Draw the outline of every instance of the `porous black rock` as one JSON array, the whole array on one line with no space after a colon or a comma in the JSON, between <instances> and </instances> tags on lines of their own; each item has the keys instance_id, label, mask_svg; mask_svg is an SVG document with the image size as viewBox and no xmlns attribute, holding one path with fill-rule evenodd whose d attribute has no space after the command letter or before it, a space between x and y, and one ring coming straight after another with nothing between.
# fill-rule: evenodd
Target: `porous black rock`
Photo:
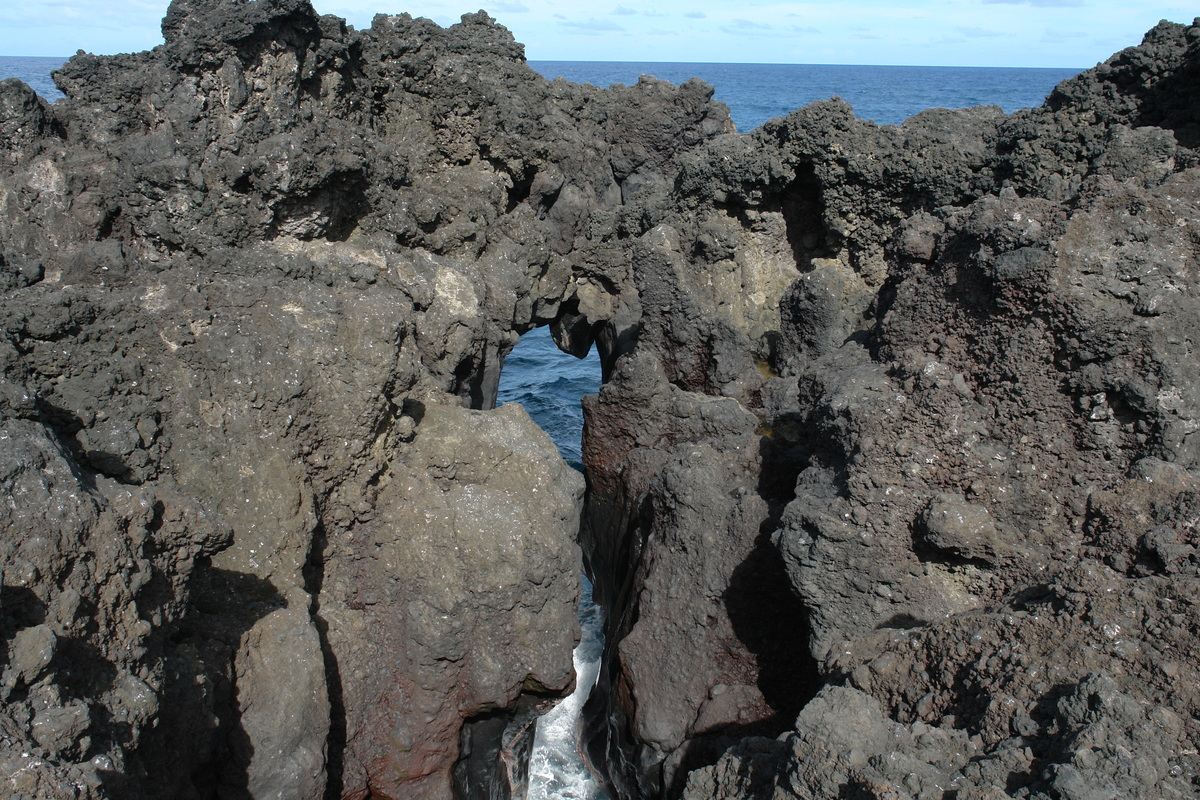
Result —
<instances>
[{"instance_id":1,"label":"porous black rock","mask_svg":"<svg viewBox=\"0 0 1200 800\"><path fill-rule=\"evenodd\" d=\"M730 129L727 113L700 83L679 87L651 80L614 92L545 81L530 69L510 34L481 11L449 29L406 15L378 17L366 32L316 14L307 2L180 0L166 14L163 45L148 53L103 57L79 54L54 75L66 98L49 106L18 81L0 84L0 237L3 241L2 362L4 639L8 652L1 758L14 792L41 797L447 797L458 774L498 797L520 791L522 748L531 713L570 690L581 562L576 537L583 482L519 407L492 411L501 362L523 330L570 318L586 350L606 273L620 269L621 188L668 185L675 151ZM469 771L453 769L466 747L476 753Z\"/></svg>"},{"instance_id":2,"label":"porous black rock","mask_svg":"<svg viewBox=\"0 0 1200 800\"><path fill-rule=\"evenodd\" d=\"M580 548L607 611L607 653L587 713L587 752L617 797L1003 797L1192 796L1198 779L1196 625L1198 416L1196 71L1200 27L1162 23L1136 47L1058 87L1044 106L1005 116L997 107L920 113L897 127L865 123L841 100L819 102L739 136L702 82L598 88L539 78L507 31L481 11L446 29L402 13L358 31L298 0L176 0L163 23L165 44L145 54L75 57L55 75L66 97L49 106L20 82L0 82L0 450L3 661L0 766L18 797L441 797L520 794L530 718L570 689ZM587 489L518 407L493 408L501 365L520 334L540 324L574 355L599 345L606 385L585 402Z\"/></svg>"}]
</instances>

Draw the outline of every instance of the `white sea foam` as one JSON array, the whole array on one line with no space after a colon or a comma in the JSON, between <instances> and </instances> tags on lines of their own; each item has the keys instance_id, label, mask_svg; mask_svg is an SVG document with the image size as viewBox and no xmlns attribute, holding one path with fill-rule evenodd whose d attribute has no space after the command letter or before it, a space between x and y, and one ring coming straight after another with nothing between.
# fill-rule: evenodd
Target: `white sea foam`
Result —
<instances>
[{"instance_id":1,"label":"white sea foam","mask_svg":"<svg viewBox=\"0 0 1200 800\"><path fill-rule=\"evenodd\" d=\"M579 741L581 710L597 680L603 643L601 610L592 602L590 582L584 577L584 593L580 609L581 641L573 653L577 679L575 692L539 720L530 761L527 800L609 800L591 774L580 752Z\"/></svg>"}]
</instances>

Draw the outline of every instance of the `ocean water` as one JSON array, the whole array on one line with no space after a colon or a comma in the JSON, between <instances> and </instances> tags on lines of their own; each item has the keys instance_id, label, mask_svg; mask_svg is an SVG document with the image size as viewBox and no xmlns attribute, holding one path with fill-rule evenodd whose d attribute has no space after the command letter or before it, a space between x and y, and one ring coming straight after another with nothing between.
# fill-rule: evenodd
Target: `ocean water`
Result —
<instances>
[{"instance_id":1,"label":"ocean water","mask_svg":"<svg viewBox=\"0 0 1200 800\"><path fill-rule=\"evenodd\" d=\"M580 442L583 422L582 409L579 401L582 395L598 392L600 381L600 363L594 347L585 359L577 359L558 350L549 334L549 327L542 327L525 334L504 363L496 404L515 402L522 404L530 415L555 441L564 459L576 469L583 471Z\"/></svg>"},{"instance_id":2,"label":"ocean water","mask_svg":"<svg viewBox=\"0 0 1200 800\"><path fill-rule=\"evenodd\" d=\"M531 61L529 65L548 78L563 77L569 81L605 87L615 83L631 85L644 73L677 84L697 76L715 88L714 99L727 104L739 132L747 132L771 118L784 115L811 102L837 96L850 103L858 117L882 124L896 124L926 108L960 108L979 105L998 105L1009 113L1022 108L1040 105L1056 84L1080 71L1070 69L925 67L633 62L571 62Z\"/></svg>"},{"instance_id":3,"label":"ocean water","mask_svg":"<svg viewBox=\"0 0 1200 800\"><path fill-rule=\"evenodd\" d=\"M69 60L65 57L16 57L0 56L0 80L14 77L19 78L29 85L43 97L52 102L64 96L54 84L50 74Z\"/></svg>"},{"instance_id":4,"label":"ocean water","mask_svg":"<svg viewBox=\"0 0 1200 800\"><path fill-rule=\"evenodd\" d=\"M578 741L583 706L598 678L603 645L603 618L601 609L593 602L590 581L584 576L580 610L581 640L574 653L577 687L575 692L538 720L529 766L529 786L526 800L609 800L607 796L597 784L579 752Z\"/></svg>"},{"instance_id":5,"label":"ocean water","mask_svg":"<svg viewBox=\"0 0 1200 800\"><path fill-rule=\"evenodd\" d=\"M955 108L995 104L1008 112L1039 104L1058 82L1074 75L1076 70L906 67L535 61L530 65L547 77L601 86L635 83L643 73L679 84L696 75L715 87L715 98L727 104L738 131L747 131L812 101L838 96L851 103L858 116L882 124L896 124L927 107ZM600 366L594 350L582 361L557 351L545 327L527 333L504 363L498 402L521 402L530 414L554 439L567 462L582 470L580 450L582 423L580 396L599 390ZM603 644L601 610L591 601L589 584L586 598L580 609L582 640L575 652L578 690L539 722L531 764L528 800L607 800L594 781L576 750L580 710L596 679ZM50 101L61 97L48 75L66 59L0 57L0 79L19 76Z\"/></svg>"}]
</instances>

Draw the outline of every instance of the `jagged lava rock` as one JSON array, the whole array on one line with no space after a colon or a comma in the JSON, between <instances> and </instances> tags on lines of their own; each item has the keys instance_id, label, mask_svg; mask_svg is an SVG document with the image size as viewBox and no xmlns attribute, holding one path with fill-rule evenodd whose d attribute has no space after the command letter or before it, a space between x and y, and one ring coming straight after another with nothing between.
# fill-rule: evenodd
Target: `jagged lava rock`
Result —
<instances>
[{"instance_id":1,"label":"jagged lava rock","mask_svg":"<svg viewBox=\"0 0 1200 800\"><path fill-rule=\"evenodd\" d=\"M38 797L416 797L520 792L523 747L535 711L571 689L580 564L576 535L582 483L523 412L491 409L503 358L525 329L562 320L560 338L586 349L604 315L622 311L606 299L625 258L611 243L626 215L621 204L671 183L674 153L731 129L727 113L698 81L678 88L652 79L614 92L545 81L525 65L520 44L482 12L448 29L407 15L379 16L362 32L297 0L179 0L165 15L163 45L148 53L103 57L79 54L55 74L66 99L49 106L16 80L0 83L0 233L4 296L0 304L4 588L3 765L15 792Z\"/></svg>"},{"instance_id":2,"label":"jagged lava rock","mask_svg":"<svg viewBox=\"0 0 1200 800\"><path fill-rule=\"evenodd\" d=\"M874 128L849 118L834 104L804 109L751 135L779 145L758 158L772 167L751 183L707 157L689 171L698 184L710 174L742 205L778 204L791 216L801 276L784 299L775 371L761 391L770 434L794 445L801 460L794 493L772 535L811 625L809 649L827 686L776 739L743 740L713 765L691 773L683 797L1186 797L1195 796L1200 765L1194 751L1197 659L1184 655L1197 632L1188 611L1195 593L1194 530L1198 377L1195 367L1197 170L1193 136L1198 27L1162 24L1143 43L1059 87L1044 107L1005 116L984 111L926 112L897 127Z\"/></svg>"},{"instance_id":3,"label":"jagged lava rock","mask_svg":"<svg viewBox=\"0 0 1200 800\"><path fill-rule=\"evenodd\" d=\"M521 411L492 408L503 359L521 332L545 323L568 353L599 344L607 385L585 404L588 481L580 537L607 619L608 650L588 709L587 749L618 797L1184 797L1196 794L1198 450L1196 73L1200 27L1164 23L1105 64L1061 85L1043 107L1008 115L995 108L923 112L899 126L873 126L838 99L817 103L739 137L707 85L652 80L604 90L538 78L506 31L481 12L448 29L400 14L358 32L296 0L178 0L164 19L164 45L146 54L76 57L55 75L67 98L48 106L20 82L0 82L0 320L3 669L0 761L14 793L40 797L506 797L520 792L530 720L571 686L580 483Z\"/></svg>"}]
</instances>

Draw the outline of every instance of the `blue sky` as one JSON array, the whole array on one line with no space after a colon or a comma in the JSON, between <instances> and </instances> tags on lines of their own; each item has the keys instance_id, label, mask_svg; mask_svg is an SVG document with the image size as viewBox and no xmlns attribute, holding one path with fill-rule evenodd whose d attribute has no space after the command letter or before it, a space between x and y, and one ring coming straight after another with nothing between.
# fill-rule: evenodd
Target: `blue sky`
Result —
<instances>
[{"instance_id":1,"label":"blue sky","mask_svg":"<svg viewBox=\"0 0 1200 800\"><path fill-rule=\"evenodd\" d=\"M583 60L990 66L1089 67L1118 50L1139 42L1143 33L1162 19L1190 23L1200 7L1181 2L1145 2L1125 0L956 0L923 3L918 0L843 0L839 2L779 2L772 0L745 0L737 5L713 0L661 0L652 6L627 0L498 0L482 6L512 32L532 60ZM161 43L159 23L167 8L166 0L1 0L0 5L0 55L69 55L80 49L98 53L143 50ZM449 26L463 13L476 10L482 0L419 0L402 5L388 5L400 0L315 0L317 11L345 17L354 27L366 28L375 13L412 13Z\"/></svg>"}]
</instances>

